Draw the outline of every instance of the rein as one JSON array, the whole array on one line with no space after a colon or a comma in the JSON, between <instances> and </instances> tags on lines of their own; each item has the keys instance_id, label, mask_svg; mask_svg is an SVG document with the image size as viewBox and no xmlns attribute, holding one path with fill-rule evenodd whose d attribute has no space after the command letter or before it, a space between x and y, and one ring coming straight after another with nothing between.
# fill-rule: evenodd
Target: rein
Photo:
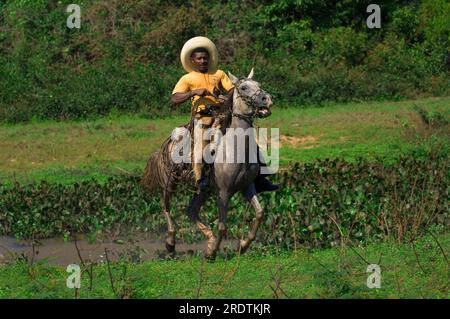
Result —
<instances>
[{"instance_id":1,"label":"rein","mask_svg":"<svg viewBox=\"0 0 450 319\"><path fill-rule=\"evenodd\" d=\"M253 126L254 114L256 112L252 112L252 114L248 115L236 113L233 112L231 116L239 118L245 121L251 126Z\"/></svg>"}]
</instances>

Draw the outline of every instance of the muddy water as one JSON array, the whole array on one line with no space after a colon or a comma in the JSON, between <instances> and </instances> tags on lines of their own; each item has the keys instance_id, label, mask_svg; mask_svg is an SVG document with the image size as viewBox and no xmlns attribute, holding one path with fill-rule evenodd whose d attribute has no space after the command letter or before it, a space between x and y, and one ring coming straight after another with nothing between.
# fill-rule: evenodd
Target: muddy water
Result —
<instances>
[{"instance_id":1,"label":"muddy water","mask_svg":"<svg viewBox=\"0 0 450 319\"><path fill-rule=\"evenodd\" d=\"M168 255L165 250L165 244L163 240L148 239L142 236L131 241L126 239L110 240L111 239L98 240L94 243L89 242L87 239L79 236L76 246L74 241L64 241L63 238L53 238L40 240L33 245L33 241L24 241L9 237L0 237L0 264L8 259L20 257L35 261L45 260L51 264L66 266L70 264L80 264L80 256L85 261L90 261L102 263L106 262L105 249L107 250L109 260L113 261L123 257L126 260L137 262L146 260L167 258ZM204 251L206 247L206 241L197 243L177 243L176 248L176 257L183 257L192 255L198 252ZM223 242L222 247L232 248L234 241L228 240Z\"/></svg>"}]
</instances>

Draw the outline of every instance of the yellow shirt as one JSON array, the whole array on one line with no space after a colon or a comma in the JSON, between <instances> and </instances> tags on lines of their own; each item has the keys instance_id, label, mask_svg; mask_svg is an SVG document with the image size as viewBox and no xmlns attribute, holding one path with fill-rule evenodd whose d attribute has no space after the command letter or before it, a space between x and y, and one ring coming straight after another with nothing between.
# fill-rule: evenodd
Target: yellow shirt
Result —
<instances>
[{"instance_id":1,"label":"yellow shirt","mask_svg":"<svg viewBox=\"0 0 450 319\"><path fill-rule=\"evenodd\" d=\"M214 73L204 73L193 71L183 76L178 82L173 90L172 94L179 93L186 93L193 90L197 89L204 88L208 89L211 93L214 92L214 88L223 89L228 92L233 86L231 81L224 71L218 70ZM193 108L198 112L204 109L208 105L213 105L219 103L218 99L211 95L202 97L198 96L195 96L191 99Z\"/></svg>"}]
</instances>

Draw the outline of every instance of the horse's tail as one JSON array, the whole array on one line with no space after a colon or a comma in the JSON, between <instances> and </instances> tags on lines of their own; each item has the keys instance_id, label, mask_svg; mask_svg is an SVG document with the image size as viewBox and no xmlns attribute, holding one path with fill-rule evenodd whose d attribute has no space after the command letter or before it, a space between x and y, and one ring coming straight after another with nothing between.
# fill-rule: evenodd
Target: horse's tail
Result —
<instances>
[{"instance_id":1,"label":"horse's tail","mask_svg":"<svg viewBox=\"0 0 450 319\"><path fill-rule=\"evenodd\" d=\"M151 195L155 194L159 186L159 181L160 179L158 165L158 161L160 153L159 152L161 151L155 151L150 157L147 163L144 174L143 178L141 180L141 185L145 187L149 193Z\"/></svg>"},{"instance_id":2,"label":"horse's tail","mask_svg":"<svg viewBox=\"0 0 450 319\"><path fill-rule=\"evenodd\" d=\"M146 188L150 195L154 194L159 187L164 190L168 188L170 179L171 177L172 163L170 155L171 139L169 136L165 141L159 150L153 153L148 160L144 175L141 181L141 185L142 185Z\"/></svg>"}]
</instances>

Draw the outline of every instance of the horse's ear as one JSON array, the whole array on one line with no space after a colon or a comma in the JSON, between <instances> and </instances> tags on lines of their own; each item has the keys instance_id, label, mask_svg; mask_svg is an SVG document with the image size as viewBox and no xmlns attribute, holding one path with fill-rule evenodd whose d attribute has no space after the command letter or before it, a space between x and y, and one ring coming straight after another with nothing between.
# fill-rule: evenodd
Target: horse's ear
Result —
<instances>
[{"instance_id":1,"label":"horse's ear","mask_svg":"<svg viewBox=\"0 0 450 319\"><path fill-rule=\"evenodd\" d=\"M254 73L254 68L252 68L250 73L247 78L249 79L253 79Z\"/></svg>"},{"instance_id":2,"label":"horse's ear","mask_svg":"<svg viewBox=\"0 0 450 319\"><path fill-rule=\"evenodd\" d=\"M236 84L239 80L239 79L230 72L228 72L228 75L231 81L235 86Z\"/></svg>"}]
</instances>

